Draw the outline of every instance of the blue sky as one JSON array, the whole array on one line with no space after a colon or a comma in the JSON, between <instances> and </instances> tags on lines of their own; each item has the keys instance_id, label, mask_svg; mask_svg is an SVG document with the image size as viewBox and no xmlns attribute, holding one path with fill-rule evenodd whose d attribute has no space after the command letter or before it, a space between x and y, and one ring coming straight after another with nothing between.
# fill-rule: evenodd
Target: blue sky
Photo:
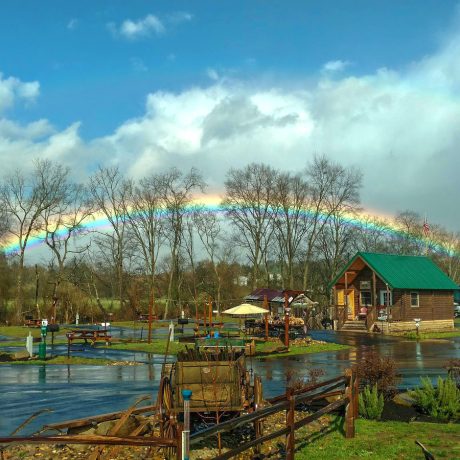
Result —
<instances>
[{"instance_id":1,"label":"blue sky","mask_svg":"<svg viewBox=\"0 0 460 460\"><path fill-rule=\"evenodd\" d=\"M81 134L85 139L106 134L128 118L142 114L147 93L159 90L179 90L195 85L209 85L208 69L226 73L235 78L251 81L263 76L267 85L276 80L297 81L314 77L326 62L337 60L350 61L348 71L358 75L371 72L380 67L401 68L435 50L455 10L455 2L445 0L387 1L358 0L340 1L138 1L110 1L80 0L76 2L3 0L0 9L0 37L3 45L0 49L1 72L5 75L15 75L24 80L39 80L41 89L39 103L25 110L19 105L13 115L21 121L44 116L60 129L77 120L82 121ZM164 32L158 33L153 30L148 34L131 39L110 32L110 23L118 27L126 20L139 21L152 14L164 25Z\"/></svg>"},{"instance_id":2,"label":"blue sky","mask_svg":"<svg viewBox=\"0 0 460 460\"><path fill-rule=\"evenodd\" d=\"M211 185L219 193L226 168L243 166L250 161L265 161L278 168L303 167L315 153L323 153L350 166L359 165L364 173L363 204L389 215L410 207L451 228L458 228L457 218L447 212L458 192L457 167L458 123L460 119L459 2L447 0L227 1L73 1L3 0L0 6L0 158L11 166L22 165L36 155L67 163L83 178L98 164L118 164L133 178L151 171L173 166L198 166L210 179Z\"/></svg>"}]
</instances>

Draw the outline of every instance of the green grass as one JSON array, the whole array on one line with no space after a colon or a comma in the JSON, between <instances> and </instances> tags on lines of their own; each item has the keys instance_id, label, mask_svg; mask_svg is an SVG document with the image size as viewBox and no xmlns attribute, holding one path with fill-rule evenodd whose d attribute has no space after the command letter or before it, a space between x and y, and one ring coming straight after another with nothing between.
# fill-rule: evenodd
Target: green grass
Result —
<instances>
[{"instance_id":1,"label":"green grass","mask_svg":"<svg viewBox=\"0 0 460 460\"><path fill-rule=\"evenodd\" d=\"M114 343L109 347L113 349L124 350L131 350L157 354L165 354L166 350L166 339L153 339L151 345L145 342L133 343ZM180 351L185 349L185 344L176 342L171 342L169 346L169 354L176 354Z\"/></svg>"},{"instance_id":2,"label":"green grass","mask_svg":"<svg viewBox=\"0 0 460 460\"><path fill-rule=\"evenodd\" d=\"M441 424L414 422L410 423L400 422L381 422L358 419L356 423L356 436L352 439L345 439L343 434L339 429L323 436L319 433L313 435L310 443L301 445L300 451L295 454L296 460L322 460L365 459L379 460L404 459L411 460L424 458L421 450L413 441L418 440L433 454L436 459L460 459L460 424Z\"/></svg>"},{"instance_id":3,"label":"green grass","mask_svg":"<svg viewBox=\"0 0 460 460\"><path fill-rule=\"evenodd\" d=\"M0 347L25 347L25 338L24 340L18 341L4 341L0 342ZM58 345L67 344L67 339L59 338L55 337L54 344L54 345ZM51 346L51 337L47 336L47 341L46 339L47 346ZM39 342L34 342L34 346L38 347Z\"/></svg>"},{"instance_id":4,"label":"green grass","mask_svg":"<svg viewBox=\"0 0 460 460\"><path fill-rule=\"evenodd\" d=\"M36 338L40 336L40 328L31 328L24 326L0 326L0 335L17 338L26 338L31 331L32 336ZM64 334L71 329L64 328L60 328L59 332L55 333L55 336ZM48 333L47 338L51 339L51 333Z\"/></svg>"},{"instance_id":5,"label":"green grass","mask_svg":"<svg viewBox=\"0 0 460 460\"><path fill-rule=\"evenodd\" d=\"M256 353L269 353L273 352L273 354L265 354L259 357L268 358L286 357L290 356L333 351L351 348L349 347L350 346L332 343L314 343L307 345L292 345L289 347L289 351L280 353L275 352L275 349L283 346L282 342L256 342Z\"/></svg>"},{"instance_id":6,"label":"green grass","mask_svg":"<svg viewBox=\"0 0 460 460\"><path fill-rule=\"evenodd\" d=\"M142 329L147 330L148 328L148 322L132 321L115 321L111 323L111 325L117 327L125 327L135 329ZM170 323L156 321L152 321L152 329L168 327Z\"/></svg>"},{"instance_id":7,"label":"green grass","mask_svg":"<svg viewBox=\"0 0 460 460\"><path fill-rule=\"evenodd\" d=\"M441 339L455 337L460 337L460 330L453 330L455 331L441 332L422 332L417 336L416 332L411 331L404 334L403 337L413 340L436 339Z\"/></svg>"},{"instance_id":8,"label":"green grass","mask_svg":"<svg viewBox=\"0 0 460 460\"><path fill-rule=\"evenodd\" d=\"M41 360L15 361L0 362L0 364L17 365L81 365L109 365L113 363L113 361L105 359L99 358L92 358L72 357L68 358L64 356L57 356L59 357L50 358L45 360Z\"/></svg>"}]
</instances>

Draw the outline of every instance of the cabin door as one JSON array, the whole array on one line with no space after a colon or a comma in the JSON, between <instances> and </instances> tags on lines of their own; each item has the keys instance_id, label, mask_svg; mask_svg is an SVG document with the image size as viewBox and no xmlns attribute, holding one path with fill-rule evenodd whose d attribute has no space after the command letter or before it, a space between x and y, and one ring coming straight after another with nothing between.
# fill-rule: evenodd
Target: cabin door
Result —
<instances>
[{"instance_id":1,"label":"cabin door","mask_svg":"<svg viewBox=\"0 0 460 460\"><path fill-rule=\"evenodd\" d=\"M348 317L349 321L351 319L352 321L355 317L355 307L354 294L354 290L350 290L346 295L347 299L348 313Z\"/></svg>"}]
</instances>

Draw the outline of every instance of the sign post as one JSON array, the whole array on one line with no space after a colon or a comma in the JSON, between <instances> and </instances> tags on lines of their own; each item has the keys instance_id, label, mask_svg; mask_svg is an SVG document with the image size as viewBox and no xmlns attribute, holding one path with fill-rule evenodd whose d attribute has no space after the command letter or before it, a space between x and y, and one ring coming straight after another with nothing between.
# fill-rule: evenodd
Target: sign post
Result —
<instances>
[{"instance_id":1,"label":"sign post","mask_svg":"<svg viewBox=\"0 0 460 460\"><path fill-rule=\"evenodd\" d=\"M192 391L187 389L182 389L182 395L184 403L184 427L182 433L182 460L189 460L190 450L190 400L192 395Z\"/></svg>"},{"instance_id":2,"label":"sign post","mask_svg":"<svg viewBox=\"0 0 460 460\"><path fill-rule=\"evenodd\" d=\"M47 319L43 319L41 323L41 341L39 345L39 359L41 360L45 360L46 358L46 338L47 332L48 320Z\"/></svg>"},{"instance_id":3,"label":"sign post","mask_svg":"<svg viewBox=\"0 0 460 460\"><path fill-rule=\"evenodd\" d=\"M416 329L416 334L418 338L419 336L419 331L421 320L420 318L414 318L415 325Z\"/></svg>"}]
</instances>

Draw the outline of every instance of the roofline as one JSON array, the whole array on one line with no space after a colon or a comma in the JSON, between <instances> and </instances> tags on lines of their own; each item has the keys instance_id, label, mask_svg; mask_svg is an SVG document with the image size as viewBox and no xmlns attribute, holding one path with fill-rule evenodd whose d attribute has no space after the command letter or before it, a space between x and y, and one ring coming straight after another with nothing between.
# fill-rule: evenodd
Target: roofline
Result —
<instances>
[{"instance_id":1,"label":"roofline","mask_svg":"<svg viewBox=\"0 0 460 460\"><path fill-rule=\"evenodd\" d=\"M354 261L359 257L378 275L380 279L390 286L393 290L393 286L386 280L384 276L381 275L364 256L365 252L360 252L360 251L355 254L355 255L348 263L340 273L335 277L333 281L328 284L328 289L331 289L344 274ZM386 255L387 254L381 253L382 255Z\"/></svg>"}]
</instances>

